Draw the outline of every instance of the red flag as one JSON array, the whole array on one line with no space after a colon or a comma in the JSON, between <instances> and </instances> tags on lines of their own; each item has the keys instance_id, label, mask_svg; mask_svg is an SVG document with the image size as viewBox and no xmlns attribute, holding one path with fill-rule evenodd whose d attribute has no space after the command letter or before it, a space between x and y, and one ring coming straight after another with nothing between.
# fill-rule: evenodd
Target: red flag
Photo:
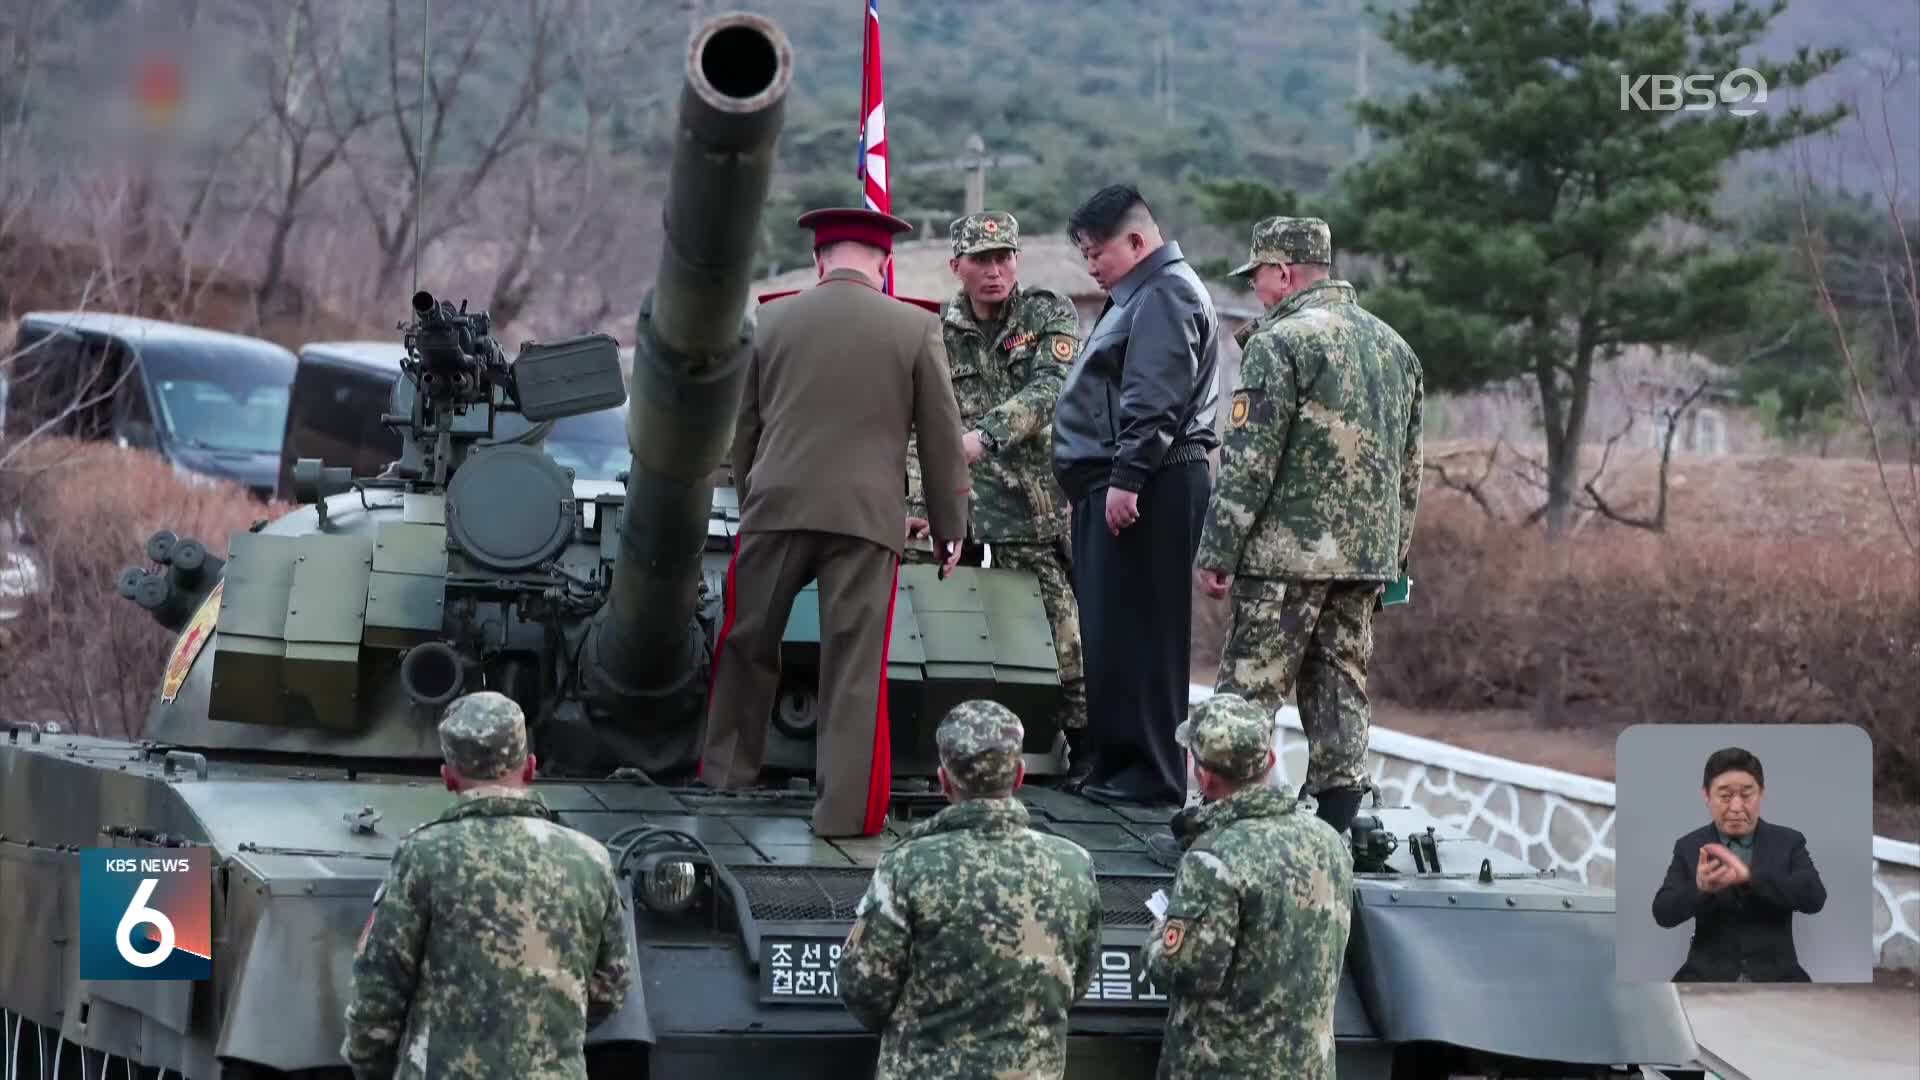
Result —
<instances>
[{"instance_id":1,"label":"red flag","mask_svg":"<svg viewBox=\"0 0 1920 1080\"><path fill-rule=\"evenodd\" d=\"M888 162L878 0L867 0L862 64L863 82L861 98L859 152L856 175L862 182L864 204L868 209L890 214L890 193L888 179ZM890 265L883 286L888 296L894 293L893 272Z\"/></svg>"}]
</instances>

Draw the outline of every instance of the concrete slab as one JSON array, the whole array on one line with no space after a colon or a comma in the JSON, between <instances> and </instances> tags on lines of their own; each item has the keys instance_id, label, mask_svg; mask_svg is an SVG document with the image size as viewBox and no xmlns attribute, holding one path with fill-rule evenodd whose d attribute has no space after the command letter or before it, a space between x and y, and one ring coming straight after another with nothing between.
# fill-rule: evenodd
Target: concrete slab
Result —
<instances>
[{"instance_id":1,"label":"concrete slab","mask_svg":"<svg viewBox=\"0 0 1920 1080\"><path fill-rule=\"evenodd\" d=\"M1746 1080L1803 1080L1810 1077L1845 1077L1849 1080L1920 1080L1920 990L1867 985L1709 986L1682 984L1677 988L1698 1044Z\"/></svg>"}]
</instances>

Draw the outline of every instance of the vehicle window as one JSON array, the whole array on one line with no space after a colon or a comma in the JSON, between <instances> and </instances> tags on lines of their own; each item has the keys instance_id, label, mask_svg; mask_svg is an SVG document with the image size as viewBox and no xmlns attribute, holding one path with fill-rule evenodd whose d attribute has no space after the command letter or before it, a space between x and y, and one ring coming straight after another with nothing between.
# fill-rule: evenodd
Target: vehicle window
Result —
<instances>
[{"instance_id":1,"label":"vehicle window","mask_svg":"<svg viewBox=\"0 0 1920 1080\"><path fill-rule=\"evenodd\" d=\"M350 465L357 476L375 474L400 455L400 438L378 422L386 408L392 377L358 370L343 370L308 362L299 372L283 456L290 470L293 459L315 457L333 466Z\"/></svg>"},{"instance_id":2,"label":"vehicle window","mask_svg":"<svg viewBox=\"0 0 1920 1080\"><path fill-rule=\"evenodd\" d=\"M279 451L289 404L289 387L283 384L264 384L203 376L156 379L154 386L164 425L179 441L199 448L273 453Z\"/></svg>"},{"instance_id":3,"label":"vehicle window","mask_svg":"<svg viewBox=\"0 0 1920 1080\"><path fill-rule=\"evenodd\" d=\"M159 443L143 382L139 378L129 377L120 383L114 396L113 425L116 435L126 440L128 445L145 449L158 449Z\"/></svg>"},{"instance_id":4,"label":"vehicle window","mask_svg":"<svg viewBox=\"0 0 1920 1080\"><path fill-rule=\"evenodd\" d=\"M630 468L631 460L626 431L627 409L623 407L558 419L542 445L545 452L559 464L574 470L576 478L582 480L611 481ZM494 424L495 439L504 440L523 434L530 426L524 417L517 413L502 412L496 416Z\"/></svg>"}]
</instances>

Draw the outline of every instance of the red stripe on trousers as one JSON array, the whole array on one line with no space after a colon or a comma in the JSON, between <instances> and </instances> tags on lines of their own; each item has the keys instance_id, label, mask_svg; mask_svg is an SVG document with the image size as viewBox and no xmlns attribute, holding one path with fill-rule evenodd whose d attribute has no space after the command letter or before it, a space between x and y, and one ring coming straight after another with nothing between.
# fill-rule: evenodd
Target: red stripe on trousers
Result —
<instances>
[{"instance_id":1,"label":"red stripe on trousers","mask_svg":"<svg viewBox=\"0 0 1920 1080\"><path fill-rule=\"evenodd\" d=\"M890 652L891 632L898 592L899 560L896 556L880 665L876 720L868 789L868 801L863 834L870 837L879 834L883 829L889 802L891 778L890 743L890 723L888 711L888 657Z\"/></svg>"},{"instance_id":2,"label":"red stripe on trousers","mask_svg":"<svg viewBox=\"0 0 1920 1080\"><path fill-rule=\"evenodd\" d=\"M709 731L711 726L711 709L714 691L717 685L720 658L722 650L735 620L736 603L735 594L735 572L740 549L741 535L736 533L733 553L730 559L723 589L724 612L722 625L716 638L710 669L709 697L708 701ZM704 754L702 754L696 766L696 777L700 776L704 768Z\"/></svg>"}]
</instances>

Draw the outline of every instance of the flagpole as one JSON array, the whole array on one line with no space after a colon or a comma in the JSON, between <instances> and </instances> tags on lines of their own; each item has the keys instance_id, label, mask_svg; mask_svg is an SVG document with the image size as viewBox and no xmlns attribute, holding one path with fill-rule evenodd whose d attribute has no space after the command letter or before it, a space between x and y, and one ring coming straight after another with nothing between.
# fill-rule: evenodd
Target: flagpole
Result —
<instances>
[{"instance_id":1,"label":"flagpole","mask_svg":"<svg viewBox=\"0 0 1920 1080\"><path fill-rule=\"evenodd\" d=\"M862 0L863 37L859 132L859 156L855 176L859 180L862 205L882 213L890 213L890 194L891 168L884 168L876 186L868 166L869 153L877 149L883 166L890 165L885 128L883 62L880 50L878 0ZM894 273L889 265L882 283L883 292L894 296ZM875 134L868 127L878 116L881 128L871 147L868 141Z\"/></svg>"}]
</instances>

